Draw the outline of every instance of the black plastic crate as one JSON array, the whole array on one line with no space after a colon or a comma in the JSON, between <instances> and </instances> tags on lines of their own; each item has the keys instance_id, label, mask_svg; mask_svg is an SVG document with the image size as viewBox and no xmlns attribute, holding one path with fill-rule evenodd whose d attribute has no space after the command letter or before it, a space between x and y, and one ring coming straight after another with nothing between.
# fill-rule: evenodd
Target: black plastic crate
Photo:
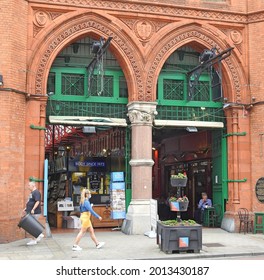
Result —
<instances>
[{"instance_id":1,"label":"black plastic crate","mask_svg":"<svg viewBox=\"0 0 264 280\"><path fill-rule=\"evenodd\" d=\"M163 225L159 220L157 223L157 242L161 250L166 253L184 252L188 252L199 253L202 248L202 225L197 224L190 226L167 226Z\"/></svg>"}]
</instances>

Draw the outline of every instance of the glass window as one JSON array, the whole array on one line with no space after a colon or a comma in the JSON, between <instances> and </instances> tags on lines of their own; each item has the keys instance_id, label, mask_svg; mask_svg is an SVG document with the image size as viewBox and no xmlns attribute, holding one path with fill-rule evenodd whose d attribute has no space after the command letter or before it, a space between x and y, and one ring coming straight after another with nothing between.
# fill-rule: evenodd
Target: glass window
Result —
<instances>
[{"instance_id":1,"label":"glass window","mask_svg":"<svg viewBox=\"0 0 264 280\"><path fill-rule=\"evenodd\" d=\"M195 87L194 95L192 100L195 101L210 101L210 85L209 81L199 81L198 85L196 86Z\"/></svg>"},{"instance_id":2,"label":"glass window","mask_svg":"<svg viewBox=\"0 0 264 280\"><path fill-rule=\"evenodd\" d=\"M47 89L47 93L51 93L51 92L55 93L55 78L56 74L52 72L50 72L48 78Z\"/></svg>"},{"instance_id":3,"label":"glass window","mask_svg":"<svg viewBox=\"0 0 264 280\"><path fill-rule=\"evenodd\" d=\"M62 73L62 90L61 94L64 95L79 96L83 96L84 94L84 75L82 74L63 73Z\"/></svg>"},{"instance_id":4,"label":"glass window","mask_svg":"<svg viewBox=\"0 0 264 280\"><path fill-rule=\"evenodd\" d=\"M184 82L183 80L167 79L163 79L163 99L166 100L184 100Z\"/></svg>"},{"instance_id":5,"label":"glass window","mask_svg":"<svg viewBox=\"0 0 264 280\"><path fill-rule=\"evenodd\" d=\"M113 92L114 94L113 87L114 77L112 76L106 76L106 75L102 77L98 75L93 75L91 79L91 89L90 96L96 96L109 97L113 97Z\"/></svg>"},{"instance_id":6,"label":"glass window","mask_svg":"<svg viewBox=\"0 0 264 280\"><path fill-rule=\"evenodd\" d=\"M124 76L119 76L119 97L124 98L128 98L128 89L126 80Z\"/></svg>"}]
</instances>

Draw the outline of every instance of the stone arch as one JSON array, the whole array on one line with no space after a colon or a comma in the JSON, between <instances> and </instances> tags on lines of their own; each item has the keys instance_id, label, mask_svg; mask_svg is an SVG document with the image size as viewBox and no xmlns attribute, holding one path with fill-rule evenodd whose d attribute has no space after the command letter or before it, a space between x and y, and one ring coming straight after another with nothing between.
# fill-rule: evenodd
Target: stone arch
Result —
<instances>
[{"instance_id":1,"label":"stone arch","mask_svg":"<svg viewBox=\"0 0 264 280\"><path fill-rule=\"evenodd\" d=\"M210 32L213 28L207 28L198 24L188 24L190 25L174 28L164 34L161 39L159 35L160 46L154 54L151 54L152 58L148 60L152 62L151 63L148 68L148 73L146 81L146 98L148 101L152 101L156 100L156 88L152 85L156 85L159 74L164 63L173 52L180 47L186 45L192 45L199 49L216 47L219 53L220 52L233 45L228 43L228 38L218 38L221 37L218 31L217 36L215 30L214 33ZM227 58L223 61L223 70L224 78L227 79L232 89L229 99L235 102L241 102L243 95L243 89L241 85L246 83L245 75L241 67L238 51L234 49L231 56Z\"/></svg>"},{"instance_id":2,"label":"stone arch","mask_svg":"<svg viewBox=\"0 0 264 280\"><path fill-rule=\"evenodd\" d=\"M37 42L34 46L29 64L30 73L28 80L28 91L40 95L44 95L46 92L47 81L49 70L55 58L63 48L79 38L86 36L89 34L99 38L101 36L105 38L110 36L113 37L110 48L118 60L127 80L130 101L133 100L144 100L144 93L142 76L142 58L137 46L130 38L126 32L122 29L120 27L121 22L117 24L110 15L100 15L93 12L80 13L76 12L67 14L67 18L59 21L55 20L55 24L47 28L44 32L40 32L37 37Z\"/></svg>"}]
</instances>

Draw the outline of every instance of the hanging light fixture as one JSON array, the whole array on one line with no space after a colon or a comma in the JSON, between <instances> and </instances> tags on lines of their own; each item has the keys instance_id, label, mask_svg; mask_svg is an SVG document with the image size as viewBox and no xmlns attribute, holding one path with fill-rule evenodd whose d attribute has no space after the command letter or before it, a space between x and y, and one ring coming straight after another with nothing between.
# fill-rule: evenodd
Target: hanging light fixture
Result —
<instances>
[{"instance_id":1,"label":"hanging light fixture","mask_svg":"<svg viewBox=\"0 0 264 280\"><path fill-rule=\"evenodd\" d=\"M80 46L79 43L73 43L72 46L73 52L74 54L78 53L79 47Z\"/></svg>"}]
</instances>

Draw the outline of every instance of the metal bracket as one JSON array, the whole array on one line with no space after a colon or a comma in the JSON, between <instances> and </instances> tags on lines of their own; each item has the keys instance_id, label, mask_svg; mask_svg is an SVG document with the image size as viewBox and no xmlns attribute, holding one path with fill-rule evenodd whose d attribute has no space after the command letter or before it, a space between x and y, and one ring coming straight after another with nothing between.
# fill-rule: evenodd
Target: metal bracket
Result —
<instances>
[{"instance_id":1,"label":"metal bracket","mask_svg":"<svg viewBox=\"0 0 264 280\"><path fill-rule=\"evenodd\" d=\"M247 133L245 132L238 132L234 133L230 133L223 135L223 137L238 136L246 136Z\"/></svg>"},{"instance_id":2,"label":"metal bracket","mask_svg":"<svg viewBox=\"0 0 264 280\"><path fill-rule=\"evenodd\" d=\"M242 179L232 180L233 179L223 180L226 182L231 183L235 182L240 183L247 182L247 178Z\"/></svg>"},{"instance_id":3,"label":"metal bracket","mask_svg":"<svg viewBox=\"0 0 264 280\"><path fill-rule=\"evenodd\" d=\"M30 126L31 129L40 130L46 130L46 127L38 126L36 126L32 124Z\"/></svg>"},{"instance_id":4,"label":"metal bracket","mask_svg":"<svg viewBox=\"0 0 264 280\"><path fill-rule=\"evenodd\" d=\"M44 180L43 179L39 179L32 176L30 176L29 179L30 182L44 182Z\"/></svg>"},{"instance_id":5,"label":"metal bracket","mask_svg":"<svg viewBox=\"0 0 264 280\"><path fill-rule=\"evenodd\" d=\"M103 56L108 48L113 37L109 37L106 41L102 38L98 41L94 42L92 52L96 54L95 55L93 59L91 61L86 68L87 68L88 78L88 95L90 95L90 92L92 88L93 76L96 66L98 66L98 64L101 68L101 88L99 92L96 94L101 95L103 89L104 78L103 73Z\"/></svg>"},{"instance_id":6,"label":"metal bracket","mask_svg":"<svg viewBox=\"0 0 264 280\"><path fill-rule=\"evenodd\" d=\"M221 61L225 59L231 55L231 51L235 48L231 47L217 54L216 52L216 48L212 48L211 50L206 50L201 54L199 58L200 64L187 73L188 97L188 101L193 100L194 94L195 94L195 90L199 83L199 79L203 71L207 70L210 72L211 78L212 87L212 91L220 91L221 96L217 93L215 97L215 101L222 97L222 72ZM213 67L217 62L218 66L215 70Z\"/></svg>"}]
</instances>

